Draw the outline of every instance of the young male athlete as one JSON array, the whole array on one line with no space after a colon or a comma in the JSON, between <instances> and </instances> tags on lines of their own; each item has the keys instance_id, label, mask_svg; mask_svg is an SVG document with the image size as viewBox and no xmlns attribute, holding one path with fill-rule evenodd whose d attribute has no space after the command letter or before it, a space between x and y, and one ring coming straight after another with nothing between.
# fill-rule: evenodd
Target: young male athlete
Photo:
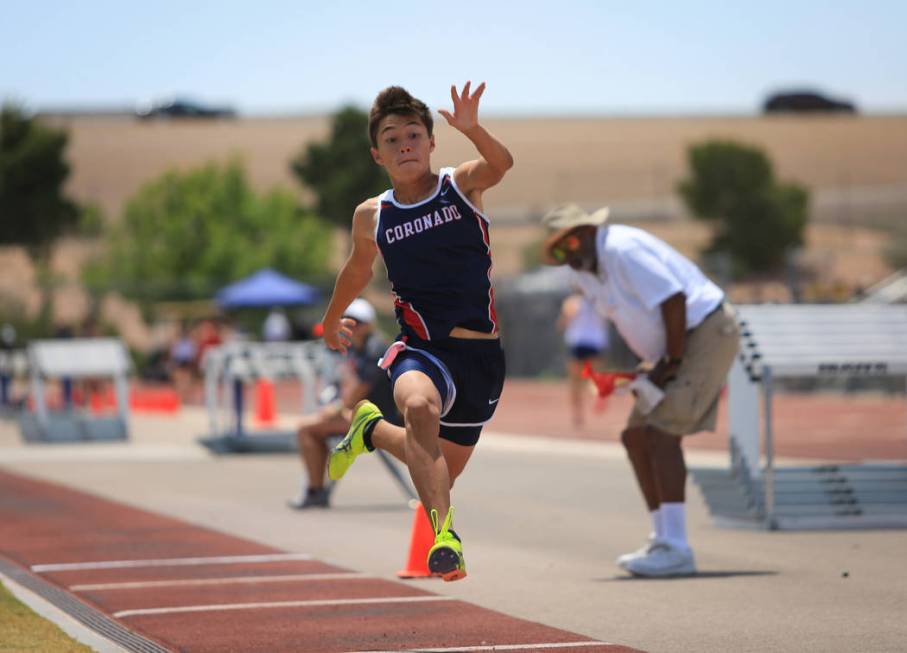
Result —
<instances>
[{"instance_id":1,"label":"young male athlete","mask_svg":"<svg viewBox=\"0 0 907 653\"><path fill-rule=\"evenodd\" d=\"M450 504L450 489L469 459L484 424L493 416L503 385L505 363L494 306L488 224L482 209L482 192L499 183L514 161L505 146L478 123L478 107L485 83L471 93L468 81L460 92L452 85L453 112L439 110L450 125L468 137L478 150L479 158L433 173L429 160L435 147L432 116L427 106L400 87L392 86L379 93L369 113L369 131L372 157L388 174L393 188L358 205L353 217L351 254L341 269L323 322L326 345L345 352L351 332L340 316L371 280L374 257L381 251L392 286L401 335L381 359L393 382L394 399L404 419L404 429L388 423L372 403L361 401L354 412L349 433L330 455L329 475L340 479L359 454L381 447L407 464L422 504L432 520L436 536L427 560L430 571L448 581L463 578L466 572L460 539L451 529L453 510Z\"/></svg>"}]
</instances>

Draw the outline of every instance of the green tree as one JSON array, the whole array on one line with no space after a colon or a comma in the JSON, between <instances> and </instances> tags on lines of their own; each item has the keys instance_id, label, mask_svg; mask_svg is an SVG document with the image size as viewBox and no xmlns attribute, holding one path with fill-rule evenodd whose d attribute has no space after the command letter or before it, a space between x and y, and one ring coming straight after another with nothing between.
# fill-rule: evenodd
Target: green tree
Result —
<instances>
[{"instance_id":1,"label":"green tree","mask_svg":"<svg viewBox=\"0 0 907 653\"><path fill-rule=\"evenodd\" d=\"M324 221L300 209L293 195L279 188L258 196L252 189L238 160L222 166L213 163L185 173L171 171L146 184L129 200L121 223L111 230L107 257L87 272L87 282L96 288L116 288L130 298L144 302L166 299L189 299L209 297L219 287L264 267L272 267L290 276L318 282L324 273L331 246L331 230Z\"/></svg>"},{"instance_id":2,"label":"green tree","mask_svg":"<svg viewBox=\"0 0 907 653\"><path fill-rule=\"evenodd\" d=\"M691 146L688 151L690 176L679 184L679 192L692 216L712 224L714 232L708 251L712 253L725 253L730 256L736 276L777 271L786 262L788 253L803 244L803 232L808 219L809 192L799 185L776 182L770 160L760 149L728 141L713 140Z\"/></svg>"},{"instance_id":3,"label":"green tree","mask_svg":"<svg viewBox=\"0 0 907 653\"><path fill-rule=\"evenodd\" d=\"M63 158L69 135L65 131L52 128L27 115L19 108L6 103L0 111L0 219L0 244L24 246L35 266L41 295L40 311L37 321L39 331L49 332L51 328L53 279L50 269L50 258L54 243L65 233L75 228L80 219L79 206L65 195L63 187L71 169Z\"/></svg>"},{"instance_id":4,"label":"green tree","mask_svg":"<svg viewBox=\"0 0 907 653\"><path fill-rule=\"evenodd\" d=\"M92 202L83 202L80 208L80 213L77 227L75 234L83 238L90 239L95 239L103 236L106 228L106 219L105 214L102 208L99 204Z\"/></svg>"},{"instance_id":5,"label":"green tree","mask_svg":"<svg viewBox=\"0 0 907 653\"><path fill-rule=\"evenodd\" d=\"M7 103L0 111L0 224L0 244L23 245L35 260L46 260L55 240L68 230L76 226L79 216L78 206L64 194L63 186L71 170L63 158L68 139L66 131L50 128L13 105Z\"/></svg>"},{"instance_id":6,"label":"green tree","mask_svg":"<svg viewBox=\"0 0 907 653\"><path fill-rule=\"evenodd\" d=\"M337 225L349 230L355 207L364 199L378 194L390 185L383 171L373 160L369 151L371 145L368 135L368 115L364 112L352 106L342 109L334 115L330 137L326 142L308 144L290 164L293 174L316 194L315 212Z\"/></svg>"}]
</instances>

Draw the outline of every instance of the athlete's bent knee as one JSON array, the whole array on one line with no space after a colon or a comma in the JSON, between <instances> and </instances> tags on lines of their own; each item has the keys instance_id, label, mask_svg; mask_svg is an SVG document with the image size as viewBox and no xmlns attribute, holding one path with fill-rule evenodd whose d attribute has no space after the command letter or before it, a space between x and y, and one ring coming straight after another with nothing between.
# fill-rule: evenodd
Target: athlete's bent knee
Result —
<instances>
[{"instance_id":1,"label":"athlete's bent knee","mask_svg":"<svg viewBox=\"0 0 907 653\"><path fill-rule=\"evenodd\" d=\"M403 406L405 418L409 421L416 421L420 422L439 419L439 410L430 400L422 396L412 396L407 398Z\"/></svg>"}]
</instances>

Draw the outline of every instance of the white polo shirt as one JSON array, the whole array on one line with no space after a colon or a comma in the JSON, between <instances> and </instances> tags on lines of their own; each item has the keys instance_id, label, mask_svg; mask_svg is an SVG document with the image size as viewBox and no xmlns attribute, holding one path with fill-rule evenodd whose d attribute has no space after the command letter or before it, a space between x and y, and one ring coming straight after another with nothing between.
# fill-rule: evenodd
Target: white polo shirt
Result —
<instances>
[{"instance_id":1,"label":"white polo shirt","mask_svg":"<svg viewBox=\"0 0 907 653\"><path fill-rule=\"evenodd\" d=\"M687 329L694 328L725 299L723 291L703 274L697 266L661 240L640 229L623 225L604 225L598 228L596 239L599 267L598 274L571 270L575 284L603 316L612 321L620 334L632 350L644 361L655 362L666 354L666 336L660 306L666 299L679 292L685 293Z\"/></svg>"}]
</instances>

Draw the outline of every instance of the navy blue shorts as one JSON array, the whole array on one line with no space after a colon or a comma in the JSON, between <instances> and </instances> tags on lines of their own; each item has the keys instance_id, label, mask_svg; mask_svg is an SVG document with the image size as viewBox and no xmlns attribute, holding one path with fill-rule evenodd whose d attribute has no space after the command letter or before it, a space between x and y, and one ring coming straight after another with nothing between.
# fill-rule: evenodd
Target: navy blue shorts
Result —
<instances>
[{"instance_id":1,"label":"navy blue shorts","mask_svg":"<svg viewBox=\"0 0 907 653\"><path fill-rule=\"evenodd\" d=\"M437 341L424 341L409 336L406 350L400 353L390 366L389 372L393 385L404 372L415 370L424 373L432 380L440 395L442 403L440 437L460 445L474 446L478 440L483 427L493 416L503 388L505 373L505 358L500 340L448 338Z\"/></svg>"},{"instance_id":2,"label":"navy blue shorts","mask_svg":"<svg viewBox=\"0 0 907 653\"><path fill-rule=\"evenodd\" d=\"M573 358L581 361L599 356L601 350L600 348L593 346L579 344L570 347L570 353Z\"/></svg>"}]
</instances>

